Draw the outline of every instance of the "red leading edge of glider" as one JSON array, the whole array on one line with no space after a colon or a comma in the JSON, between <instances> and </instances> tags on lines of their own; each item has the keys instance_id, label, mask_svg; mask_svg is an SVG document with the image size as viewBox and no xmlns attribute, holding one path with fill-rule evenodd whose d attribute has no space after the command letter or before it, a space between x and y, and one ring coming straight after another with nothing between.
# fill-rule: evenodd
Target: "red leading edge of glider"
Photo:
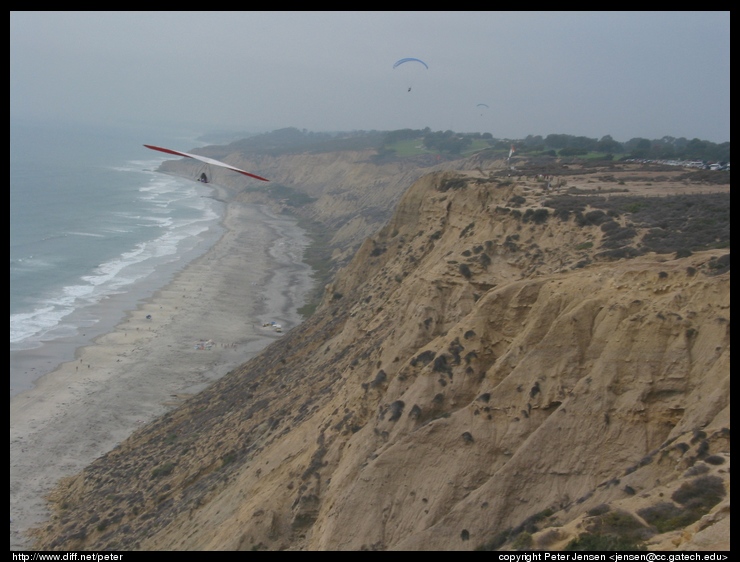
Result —
<instances>
[{"instance_id":1,"label":"red leading edge of glider","mask_svg":"<svg viewBox=\"0 0 740 562\"><path fill-rule=\"evenodd\" d=\"M144 146L149 149L175 155L194 159L213 165L220 166L250 177L263 181L269 181L268 179L248 172L225 163L217 160L202 156L178 151L146 144Z\"/></svg>"}]
</instances>

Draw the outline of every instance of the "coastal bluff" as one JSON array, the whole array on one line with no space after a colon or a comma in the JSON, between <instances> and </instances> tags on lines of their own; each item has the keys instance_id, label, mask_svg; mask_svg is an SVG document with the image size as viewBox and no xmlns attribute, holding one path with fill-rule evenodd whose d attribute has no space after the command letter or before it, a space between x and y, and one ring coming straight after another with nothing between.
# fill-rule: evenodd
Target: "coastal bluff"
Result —
<instances>
[{"instance_id":1,"label":"coastal bluff","mask_svg":"<svg viewBox=\"0 0 740 562\"><path fill-rule=\"evenodd\" d=\"M579 545L601 549L730 550L730 347L729 186L643 166L609 163L604 168L557 165L557 173L522 161L513 175L499 160L476 156L445 161L373 162L369 150L317 154L246 155L229 159L233 165L256 170L288 190L280 198L232 185L235 198L267 204L325 227L333 271L316 312L250 360L133 435L73 477L64 479L49 497L54 517L34 532L35 549L51 550L558 550ZM170 163L169 171L188 174L187 164Z\"/></svg>"}]
</instances>

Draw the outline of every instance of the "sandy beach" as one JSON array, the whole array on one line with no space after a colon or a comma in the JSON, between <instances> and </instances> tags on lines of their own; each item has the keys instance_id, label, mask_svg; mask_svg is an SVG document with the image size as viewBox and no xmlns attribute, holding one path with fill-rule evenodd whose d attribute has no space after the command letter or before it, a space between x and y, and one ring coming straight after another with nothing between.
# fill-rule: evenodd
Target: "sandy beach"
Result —
<instances>
[{"instance_id":1,"label":"sandy beach","mask_svg":"<svg viewBox=\"0 0 740 562\"><path fill-rule=\"evenodd\" d=\"M74 474L113 448L133 432L249 359L283 334L263 324L278 323L284 333L302 321L297 309L312 286L311 269L299 260L308 240L292 219L272 214L266 208L245 205L232 201L226 205L223 236L208 251L177 273L169 284L132 310L112 331L96 338L92 344L76 350L74 360L62 364L39 380L35 387L10 398L10 550L30 549L27 530L42 524L49 516L44 497L61 477Z\"/></svg>"}]
</instances>

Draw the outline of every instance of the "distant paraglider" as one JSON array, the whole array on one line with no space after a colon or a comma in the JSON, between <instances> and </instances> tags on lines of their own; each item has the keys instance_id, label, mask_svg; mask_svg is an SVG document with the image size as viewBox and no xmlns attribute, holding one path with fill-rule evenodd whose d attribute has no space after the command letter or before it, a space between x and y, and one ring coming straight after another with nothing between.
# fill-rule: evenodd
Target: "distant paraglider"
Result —
<instances>
[{"instance_id":1,"label":"distant paraglider","mask_svg":"<svg viewBox=\"0 0 740 562\"><path fill-rule=\"evenodd\" d=\"M427 64L423 61L417 58L403 58L394 63L393 68L396 68L402 64L410 62L416 62L420 63L427 69L429 68Z\"/></svg>"},{"instance_id":2,"label":"distant paraglider","mask_svg":"<svg viewBox=\"0 0 740 562\"><path fill-rule=\"evenodd\" d=\"M208 165L219 166L256 179L267 182L269 180L258 175L250 173L246 171L217 160L203 156L183 152L165 148L145 144L144 146L149 149L175 155L198 160ZM205 183L209 183L209 178L205 171L199 175L198 181Z\"/></svg>"},{"instance_id":3,"label":"distant paraglider","mask_svg":"<svg viewBox=\"0 0 740 562\"><path fill-rule=\"evenodd\" d=\"M479 103L478 105L477 103L477 108L481 111L480 115L483 116L485 111L486 110L490 109L488 105L484 103Z\"/></svg>"},{"instance_id":4,"label":"distant paraglider","mask_svg":"<svg viewBox=\"0 0 740 562\"><path fill-rule=\"evenodd\" d=\"M393 64L393 69L395 69L402 65L410 64L411 67L418 67L418 65L423 65L424 68L428 70L428 65L423 60L416 58L408 57L400 59ZM412 88L412 84L409 84L407 88L407 92L411 92Z\"/></svg>"}]
</instances>

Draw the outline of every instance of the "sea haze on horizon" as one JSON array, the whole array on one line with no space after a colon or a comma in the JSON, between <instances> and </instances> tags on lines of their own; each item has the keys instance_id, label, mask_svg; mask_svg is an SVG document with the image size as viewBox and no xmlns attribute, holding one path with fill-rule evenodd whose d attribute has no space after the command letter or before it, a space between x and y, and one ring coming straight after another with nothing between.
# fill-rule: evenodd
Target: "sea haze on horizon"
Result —
<instances>
[{"instance_id":1,"label":"sea haze on horizon","mask_svg":"<svg viewBox=\"0 0 740 562\"><path fill-rule=\"evenodd\" d=\"M164 175L155 171L166 157L149 151L141 145L153 142L185 151L199 145L196 134L170 131L25 122L11 120L10 175L10 313L11 395L30 387L28 374L13 372L13 352L39 349L59 341L94 332L113 306L130 306L162 286L166 280L153 274L177 269L210 246L220 232L218 221L223 205L211 197L211 188L196 182ZM120 320L126 311L122 309L115 311Z\"/></svg>"}]
</instances>

